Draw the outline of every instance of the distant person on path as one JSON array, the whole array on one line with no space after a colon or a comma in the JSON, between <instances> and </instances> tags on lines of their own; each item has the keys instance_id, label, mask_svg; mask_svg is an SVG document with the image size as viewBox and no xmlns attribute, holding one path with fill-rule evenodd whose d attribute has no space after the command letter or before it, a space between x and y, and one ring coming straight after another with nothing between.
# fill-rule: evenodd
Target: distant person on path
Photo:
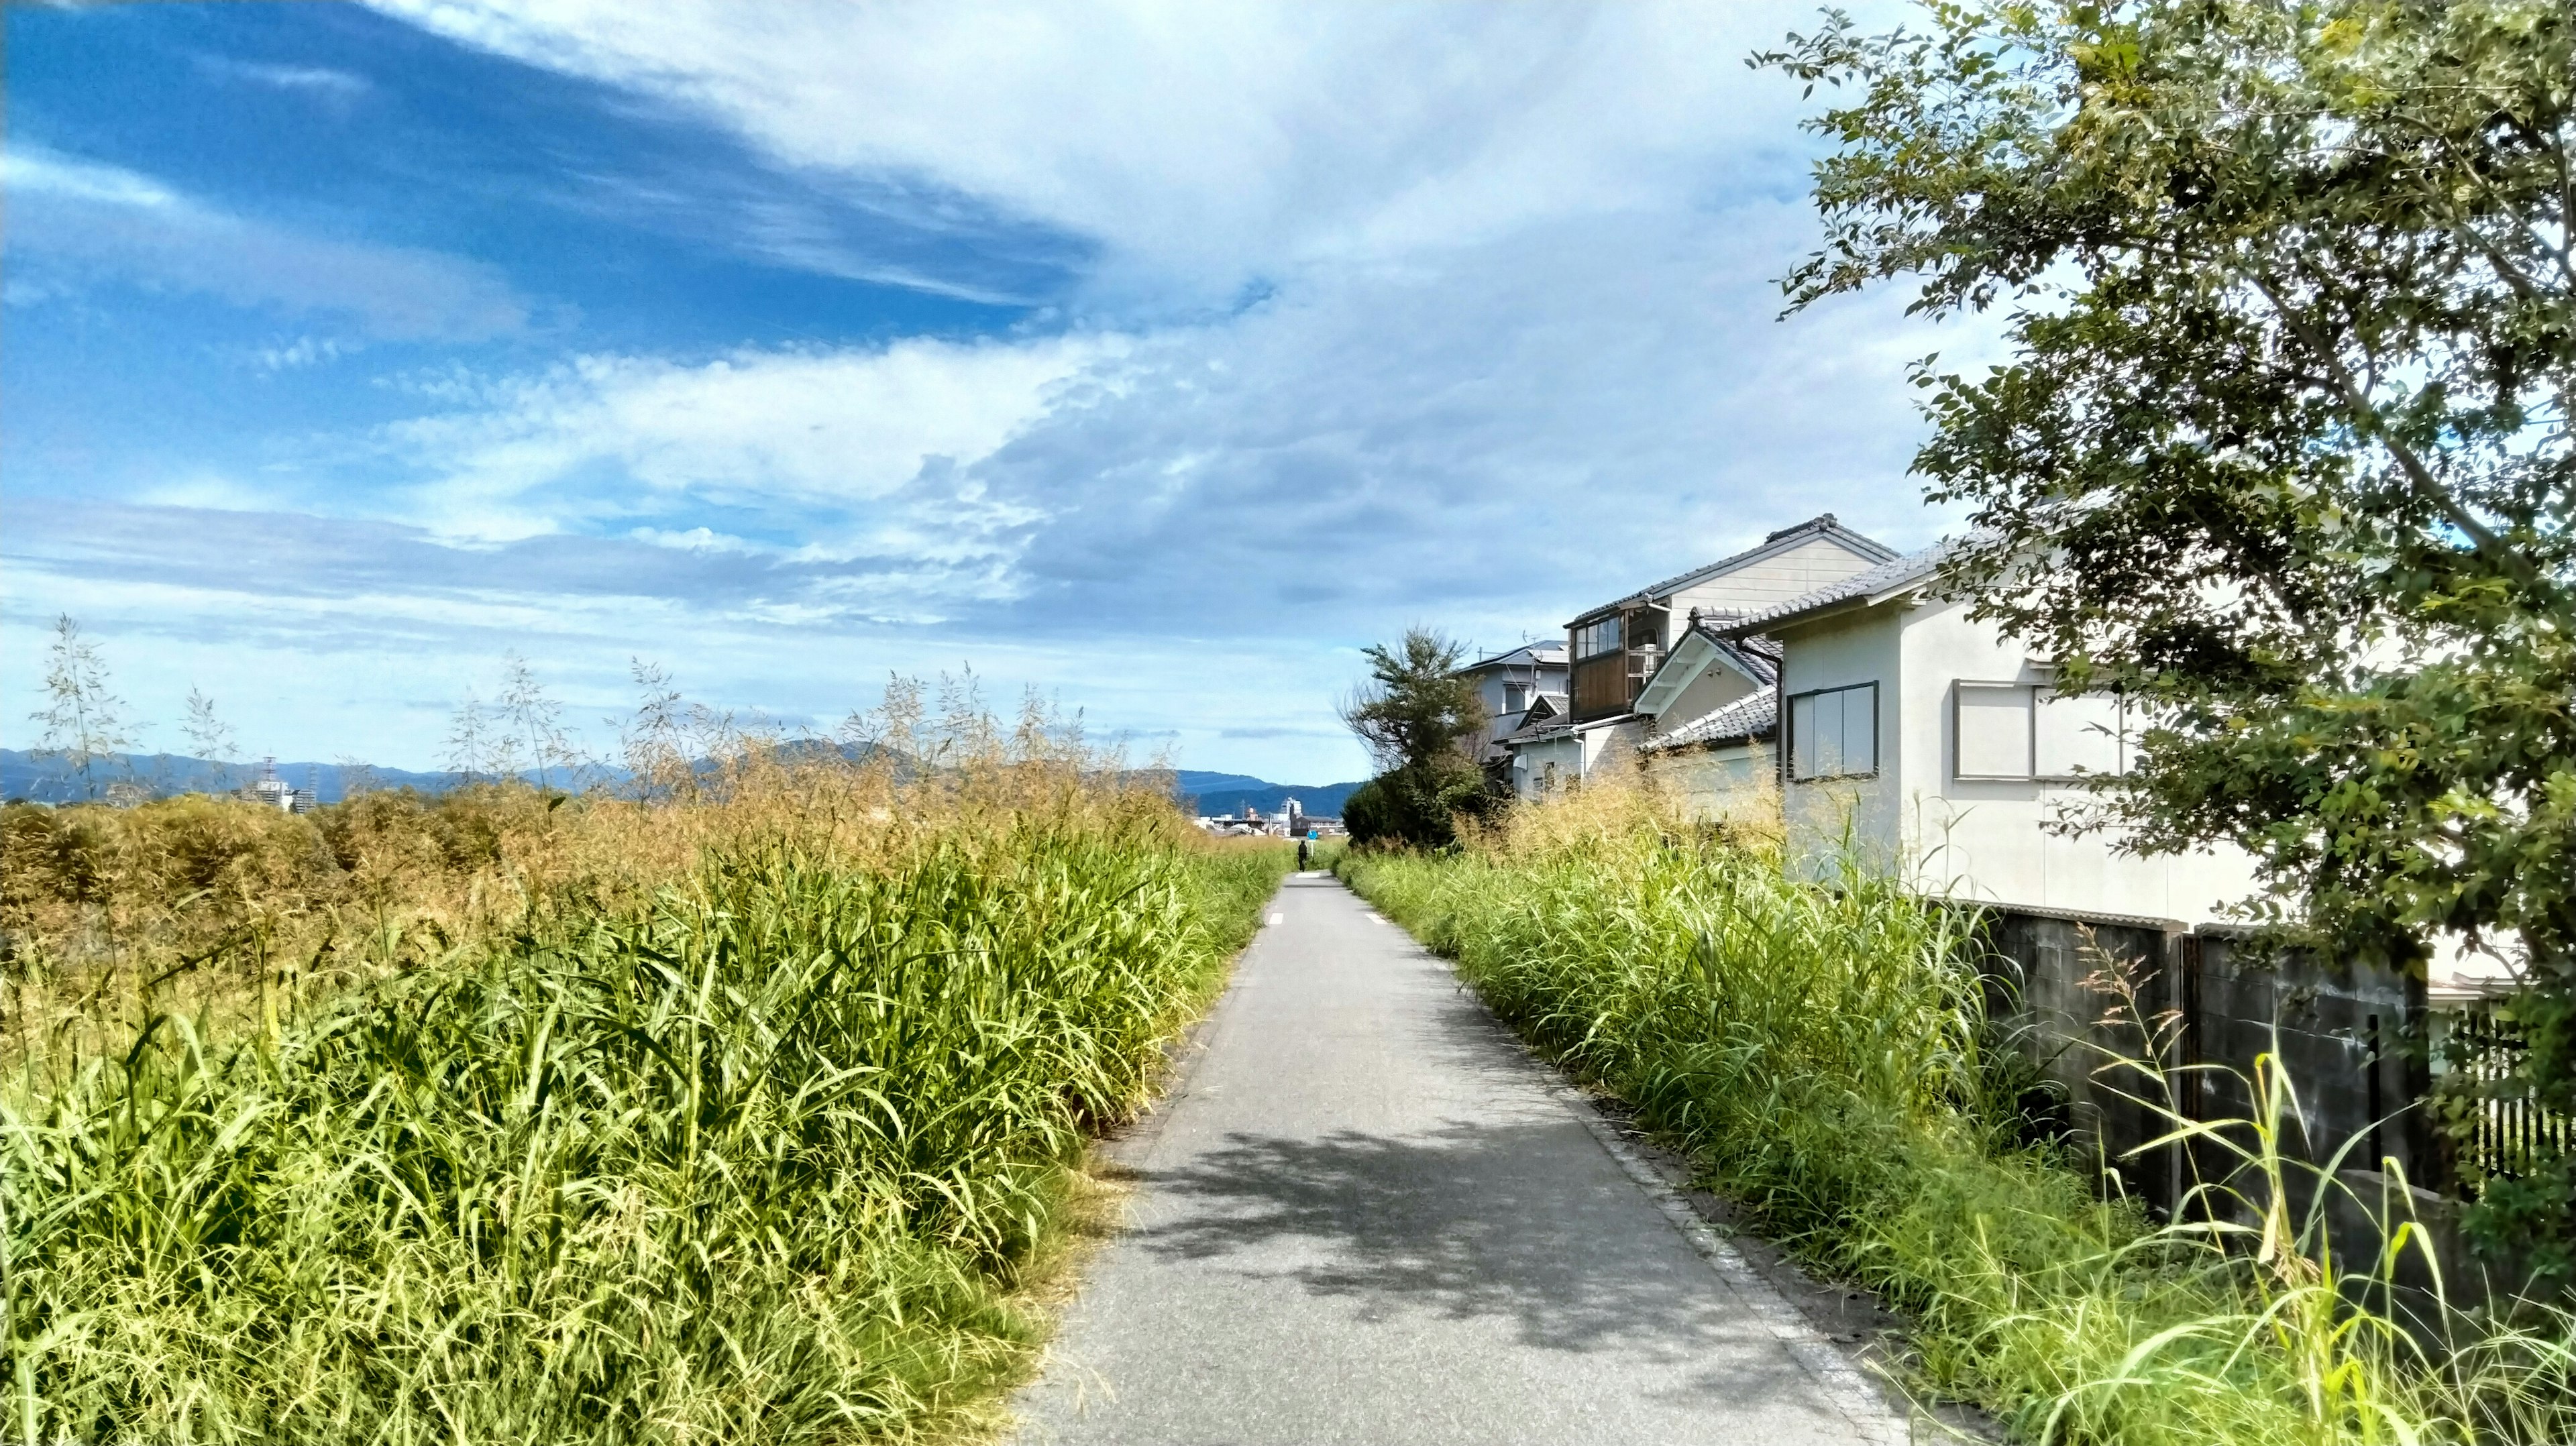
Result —
<instances>
[{"instance_id":1,"label":"distant person on path","mask_svg":"<svg viewBox=\"0 0 2576 1446\"><path fill-rule=\"evenodd\" d=\"M1299 838L1297 850L1297 869L1302 872L1309 870L1311 854L1311 841L1314 835L1311 831Z\"/></svg>"}]
</instances>

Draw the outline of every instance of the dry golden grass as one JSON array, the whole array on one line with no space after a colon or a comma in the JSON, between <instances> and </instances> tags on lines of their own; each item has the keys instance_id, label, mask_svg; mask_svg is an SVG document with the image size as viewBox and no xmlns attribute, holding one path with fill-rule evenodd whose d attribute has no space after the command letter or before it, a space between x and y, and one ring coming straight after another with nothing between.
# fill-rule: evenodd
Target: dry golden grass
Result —
<instances>
[{"instance_id":1,"label":"dry golden grass","mask_svg":"<svg viewBox=\"0 0 2576 1446\"><path fill-rule=\"evenodd\" d=\"M188 795L129 807L12 805L0 811L0 1060L21 1070L80 1056L157 1012L191 1015L219 1035L371 977L418 967L519 930L547 903L577 902L613 914L689 877L711 853L785 840L829 868L885 868L913 856L928 842L1020 815L1190 835L1154 773L1120 770L1113 759L1027 731L1009 736L988 728L933 766L854 762L839 749L743 738L721 760L647 774L642 796L548 793L523 785L477 785L430 797L407 790L364 793L302 817L227 797Z\"/></svg>"},{"instance_id":2,"label":"dry golden grass","mask_svg":"<svg viewBox=\"0 0 2576 1446\"><path fill-rule=\"evenodd\" d=\"M1115 1218L1116 1184L1081 1171L1087 1142L1143 1104L1173 1036L1215 990L1291 857L1276 841L1207 842L1177 814L1161 778L1105 767L1076 750L988 736L981 747L867 767L833 749L753 743L624 798L484 786L433 799L374 793L302 818L203 797L118 809L9 812L9 1070L0 1079L0 1358L0 1414L35 1439L602 1442L988 1440L1084 1247Z\"/></svg>"}]
</instances>

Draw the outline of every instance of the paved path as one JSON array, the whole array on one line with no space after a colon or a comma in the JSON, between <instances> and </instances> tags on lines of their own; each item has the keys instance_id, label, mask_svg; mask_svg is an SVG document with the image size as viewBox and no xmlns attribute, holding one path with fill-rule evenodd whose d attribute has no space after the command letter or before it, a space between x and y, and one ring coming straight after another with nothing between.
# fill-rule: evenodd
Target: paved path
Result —
<instances>
[{"instance_id":1,"label":"paved path","mask_svg":"<svg viewBox=\"0 0 2576 1446\"><path fill-rule=\"evenodd\" d=\"M1112 1154L1140 1176L1127 1230L1093 1259L1040 1380L1021 1395L1021 1443L1215 1446L1219 1443L1757 1443L1761 1446L1903 1441L1903 1429L1786 1305L1693 1219L1640 1184L1643 1168L1613 1155L1607 1128L1513 1042L1447 969L1327 875L1292 877L1208 1025L1171 1098Z\"/></svg>"}]
</instances>

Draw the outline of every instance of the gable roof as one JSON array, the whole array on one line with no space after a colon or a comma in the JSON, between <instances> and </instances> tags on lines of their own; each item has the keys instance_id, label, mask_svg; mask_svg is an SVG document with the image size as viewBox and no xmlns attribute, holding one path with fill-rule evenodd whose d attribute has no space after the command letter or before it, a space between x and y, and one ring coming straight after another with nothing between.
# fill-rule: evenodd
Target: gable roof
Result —
<instances>
[{"instance_id":1,"label":"gable roof","mask_svg":"<svg viewBox=\"0 0 2576 1446\"><path fill-rule=\"evenodd\" d=\"M1672 594L1814 540L1832 540L1856 555L1878 563L1897 558L1896 552L1875 540L1842 526L1834 514L1825 513L1801 523L1769 533L1761 544L1706 565L1662 580L1612 602L1590 609L1572 621L1579 623L1605 613Z\"/></svg>"},{"instance_id":2,"label":"gable roof","mask_svg":"<svg viewBox=\"0 0 2576 1446\"><path fill-rule=\"evenodd\" d=\"M1496 666L1560 666L1566 662L1566 645L1561 641L1538 640L1463 665L1453 671L1457 675L1476 673Z\"/></svg>"},{"instance_id":3,"label":"gable roof","mask_svg":"<svg viewBox=\"0 0 2576 1446\"><path fill-rule=\"evenodd\" d=\"M1707 623L1695 621L1646 682L1633 705L1635 711L1657 717L1711 664L1726 666L1760 688L1768 688L1778 679L1776 660L1747 643L1723 637Z\"/></svg>"},{"instance_id":4,"label":"gable roof","mask_svg":"<svg viewBox=\"0 0 2576 1446\"><path fill-rule=\"evenodd\" d=\"M1777 733L1777 692L1766 688L1722 706L1679 727L1658 734L1640 745L1642 751L1659 752L1698 746L1716 746L1773 739Z\"/></svg>"},{"instance_id":5,"label":"gable roof","mask_svg":"<svg viewBox=\"0 0 2576 1446\"><path fill-rule=\"evenodd\" d=\"M1630 712L1577 722L1556 718L1528 724L1496 741L1504 745L1533 743L1574 736L1607 727L1641 722L1640 716Z\"/></svg>"},{"instance_id":6,"label":"gable roof","mask_svg":"<svg viewBox=\"0 0 2576 1446\"><path fill-rule=\"evenodd\" d=\"M1718 629L1725 637L1740 639L1836 611L1872 605L1916 591L1937 573L1943 561L1962 544L1962 539L1947 539L1921 551L1891 560L1791 600L1725 624Z\"/></svg>"}]
</instances>

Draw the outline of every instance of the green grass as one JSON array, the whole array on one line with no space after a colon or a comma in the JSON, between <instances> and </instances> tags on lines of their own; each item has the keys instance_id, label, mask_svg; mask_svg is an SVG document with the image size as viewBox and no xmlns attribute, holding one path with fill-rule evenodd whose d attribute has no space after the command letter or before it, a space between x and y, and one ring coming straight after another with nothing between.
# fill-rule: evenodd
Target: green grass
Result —
<instances>
[{"instance_id":1,"label":"green grass","mask_svg":"<svg viewBox=\"0 0 2576 1446\"><path fill-rule=\"evenodd\" d=\"M1168 830L1027 822L952 830L900 860L862 869L827 867L785 845L727 851L641 910L549 903L518 935L361 988L243 1040L209 1042L186 1017L157 1017L121 1050L92 1053L0 1092L9 1371L0 1439L19 1441L559 1442L843 1441L933 1436L989 1419L996 1391L1026 1370L1039 1325L1012 1296L1027 1263L1060 1228L1069 1175L1093 1133L1143 1101L1164 1044L1209 995L1291 858L1285 849L1217 851L1175 845Z\"/></svg>"},{"instance_id":2,"label":"green grass","mask_svg":"<svg viewBox=\"0 0 2576 1446\"><path fill-rule=\"evenodd\" d=\"M1498 1012L1570 1067L1637 1105L1646 1121L1687 1148L1709 1181L1822 1272L1876 1289L1910 1314L1908 1389L1980 1402L2022 1439L2130 1443L2544 1442L2576 1438L2565 1316L2542 1314L2548 1334L2482 1328L2436 1351L2351 1303L2355 1283L2315 1257L2316 1236L2290 1221L2261 1263L2209 1231L2155 1228L2134 1208L2095 1199L2088 1162L2017 1144L2027 1065L1992 1043L1959 914L1925 907L1882 880L1855 871L1825 890L1787 880L1771 854L1680 838L1647 822L1595 824L1529 815L1462 851L1434 856L1352 853L1340 870L1373 903L1443 954ZM2278 1199L2280 1159L2258 1157L2235 1186L2260 1208Z\"/></svg>"}]
</instances>

